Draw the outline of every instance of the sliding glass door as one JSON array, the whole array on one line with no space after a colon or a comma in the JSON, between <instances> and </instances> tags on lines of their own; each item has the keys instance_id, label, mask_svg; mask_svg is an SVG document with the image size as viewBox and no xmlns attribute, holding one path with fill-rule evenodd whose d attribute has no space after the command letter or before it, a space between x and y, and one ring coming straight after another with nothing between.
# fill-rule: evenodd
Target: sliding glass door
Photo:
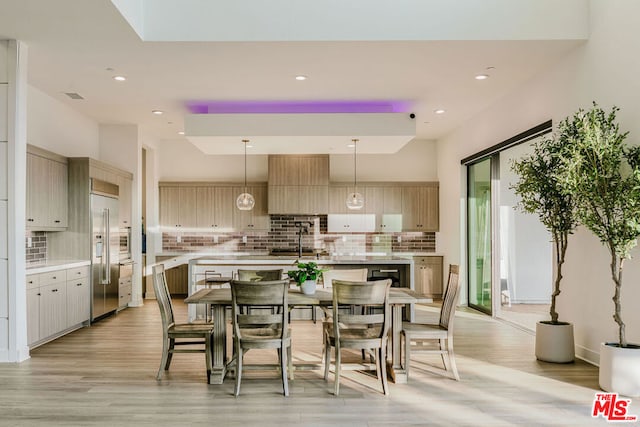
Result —
<instances>
[{"instance_id":1,"label":"sliding glass door","mask_svg":"<svg viewBox=\"0 0 640 427\"><path fill-rule=\"evenodd\" d=\"M491 178L491 158L489 157L467 166L468 183L467 206L468 277L469 295L469 306L489 314L492 313L492 247Z\"/></svg>"}]
</instances>

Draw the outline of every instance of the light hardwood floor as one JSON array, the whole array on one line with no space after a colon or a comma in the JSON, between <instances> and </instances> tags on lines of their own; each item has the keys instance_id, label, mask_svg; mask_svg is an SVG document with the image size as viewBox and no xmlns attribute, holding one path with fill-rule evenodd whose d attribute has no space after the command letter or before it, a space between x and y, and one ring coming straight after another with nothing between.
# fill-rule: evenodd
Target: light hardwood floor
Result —
<instances>
[{"instance_id":1,"label":"light hardwood floor","mask_svg":"<svg viewBox=\"0 0 640 427\"><path fill-rule=\"evenodd\" d=\"M241 396L233 397L233 379L226 378L224 385L207 385L203 354L177 354L169 372L160 383L154 379L161 355L161 328L158 308L154 301L146 301L144 307L132 308L34 350L31 359L19 364L0 364L0 426L60 425L160 426L207 425L232 426L394 426L441 425L445 426L562 425L606 425L605 420L590 417L594 393L598 391L596 368L581 361L566 366L535 361L533 336L514 327L463 309L457 314L455 329L455 345L461 381L457 382L429 372L431 362L439 367L439 357L415 354L409 384L390 384L390 397L379 393L377 380L356 372L350 372L351 379L342 380L340 397L332 396L333 377L326 384L320 371L299 371L290 383L290 398L283 397L277 372L249 371L244 374ZM313 325L312 321L294 321L294 360L318 360L321 352L321 324ZM417 311L418 320L434 319L437 313L434 307L421 307ZM178 319L186 319L186 306L177 300L175 306ZM271 356L248 352L249 361L265 361ZM640 414L640 404L632 402L631 413Z\"/></svg>"}]
</instances>

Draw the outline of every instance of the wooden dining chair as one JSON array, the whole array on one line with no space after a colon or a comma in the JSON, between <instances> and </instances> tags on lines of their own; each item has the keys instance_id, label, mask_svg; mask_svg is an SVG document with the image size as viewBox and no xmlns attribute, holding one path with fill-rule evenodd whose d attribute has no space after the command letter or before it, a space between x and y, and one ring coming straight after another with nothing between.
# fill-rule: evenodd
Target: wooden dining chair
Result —
<instances>
[{"instance_id":1,"label":"wooden dining chair","mask_svg":"<svg viewBox=\"0 0 640 427\"><path fill-rule=\"evenodd\" d=\"M193 323L179 324L175 323L173 307L166 280L164 264L153 265L153 279L154 289L161 315L163 334L163 346L161 362L156 379L160 380L164 371L169 369L171 362L174 353L205 353L207 379L209 383L212 365L213 323ZM190 348L175 348L179 346L187 346Z\"/></svg>"},{"instance_id":2,"label":"wooden dining chair","mask_svg":"<svg viewBox=\"0 0 640 427\"><path fill-rule=\"evenodd\" d=\"M391 286L391 279L369 282L365 281L361 282L333 280L333 308L332 321L324 330L326 344L324 354L324 362L325 366L324 379L328 380L331 347L335 347L335 375L334 390L335 396L339 395L339 386L341 363L341 349L350 349L363 350L371 354L375 360L377 377L381 380L383 394L388 395L389 391L387 382L386 361L387 340L391 319L391 315L389 303L389 290ZM380 313L360 311L353 312L340 310L344 307L350 307L354 305L368 306L381 309Z\"/></svg>"},{"instance_id":3,"label":"wooden dining chair","mask_svg":"<svg viewBox=\"0 0 640 427\"><path fill-rule=\"evenodd\" d=\"M291 333L288 321L288 296L289 280L264 281L260 282L235 280L231 282L232 300L232 313L234 356L236 369L235 396L239 395L243 369L243 356L250 349L277 349L283 385L284 396L288 396L288 380L287 371L292 373L291 342ZM249 310L257 306L262 307L266 306L274 308L270 314L265 314Z\"/></svg>"},{"instance_id":4,"label":"wooden dining chair","mask_svg":"<svg viewBox=\"0 0 640 427\"><path fill-rule=\"evenodd\" d=\"M235 280L242 281L262 282L267 281L277 281L282 280L283 274L283 269L270 269L264 270L242 269L238 269L235 275ZM258 309L271 308L273 314L274 308L272 307L259 306L255 306L251 308L247 308L247 310L251 310L253 308Z\"/></svg>"},{"instance_id":5,"label":"wooden dining chair","mask_svg":"<svg viewBox=\"0 0 640 427\"><path fill-rule=\"evenodd\" d=\"M453 379L460 380L456 364L453 343L453 325L455 317L455 309L457 304L459 291L459 265L450 265L447 286L444 296L438 323L431 324L423 323L403 322L403 329L400 336L405 339L403 363L408 380L409 377L411 352L420 352L436 354L440 354L443 362L445 372L451 372Z\"/></svg>"}]
</instances>

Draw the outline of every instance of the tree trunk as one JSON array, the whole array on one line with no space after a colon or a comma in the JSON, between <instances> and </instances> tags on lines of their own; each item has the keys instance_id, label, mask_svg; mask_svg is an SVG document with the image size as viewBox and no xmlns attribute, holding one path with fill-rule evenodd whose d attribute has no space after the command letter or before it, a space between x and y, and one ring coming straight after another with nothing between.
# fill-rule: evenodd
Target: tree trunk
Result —
<instances>
[{"instance_id":1,"label":"tree trunk","mask_svg":"<svg viewBox=\"0 0 640 427\"><path fill-rule=\"evenodd\" d=\"M551 296L551 305L550 309L551 321L554 325L558 323L558 314L556 310L556 297L561 294L560 285L562 277L562 267L565 260L565 256L568 242L568 233L559 233L554 235L554 241L556 248L556 259L557 273L554 285L554 291Z\"/></svg>"},{"instance_id":2,"label":"tree trunk","mask_svg":"<svg viewBox=\"0 0 640 427\"><path fill-rule=\"evenodd\" d=\"M614 303L615 310L613 318L619 327L619 345L624 348L627 344L625 334L625 325L621 317L621 306L620 299L621 295L622 277L624 262L624 258L621 258L611 249L612 258L611 263L611 272L615 287L615 292L612 299Z\"/></svg>"}]
</instances>

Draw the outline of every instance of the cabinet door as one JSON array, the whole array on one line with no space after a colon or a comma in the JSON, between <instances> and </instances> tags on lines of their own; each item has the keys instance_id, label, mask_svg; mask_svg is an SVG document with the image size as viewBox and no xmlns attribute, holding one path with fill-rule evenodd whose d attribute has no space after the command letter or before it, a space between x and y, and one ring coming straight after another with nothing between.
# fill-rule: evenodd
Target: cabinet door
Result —
<instances>
[{"instance_id":1,"label":"cabinet door","mask_svg":"<svg viewBox=\"0 0 640 427\"><path fill-rule=\"evenodd\" d=\"M235 202L237 195L234 194L233 187L215 187L213 205L214 223L219 231L229 231L233 229L233 214L235 209ZM266 213L266 203L263 207Z\"/></svg>"},{"instance_id":2,"label":"cabinet door","mask_svg":"<svg viewBox=\"0 0 640 427\"><path fill-rule=\"evenodd\" d=\"M43 227L47 227L48 210L49 198L48 194L49 190L48 176L49 172L49 160L33 154L27 153L27 185L26 222L26 226L30 228Z\"/></svg>"},{"instance_id":3,"label":"cabinet door","mask_svg":"<svg viewBox=\"0 0 640 427\"><path fill-rule=\"evenodd\" d=\"M298 211L292 211L292 213L307 214L328 214L328 186L317 186L300 186L298 190L299 194L298 197Z\"/></svg>"},{"instance_id":4,"label":"cabinet door","mask_svg":"<svg viewBox=\"0 0 640 427\"><path fill-rule=\"evenodd\" d=\"M119 196L119 224L120 228L132 227L132 180L122 176L118 176Z\"/></svg>"},{"instance_id":5,"label":"cabinet door","mask_svg":"<svg viewBox=\"0 0 640 427\"><path fill-rule=\"evenodd\" d=\"M66 291L67 323L67 327L75 326L89 320L90 318L90 296L89 279L87 277L66 281Z\"/></svg>"},{"instance_id":6,"label":"cabinet door","mask_svg":"<svg viewBox=\"0 0 640 427\"><path fill-rule=\"evenodd\" d=\"M251 212L252 216L250 224L250 229L257 231L270 231L270 219L268 213L268 193L267 186L263 185L259 186L251 186L251 193L255 199L255 204L254 208Z\"/></svg>"},{"instance_id":7,"label":"cabinet door","mask_svg":"<svg viewBox=\"0 0 640 427\"><path fill-rule=\"evenodd\" d=\"M420 188L412 186L402 187L402 229L405 231L422 231L420 221Z\"/></svg>"},{"instance_id":8,"label":"cabinet door","mask_svg":"<svg viewBox=\"0 0 640 427\"><path fill-rule=\"evenodd\" d=\"M346 214L348 210L346 206L347 195L352 191L353 187L345 186L330 186L328 193L328 201L329 205L328 214ZM365 207L366 205L366 197L365 199Z\"/></svg>"},{"instance_id":9,"label":"cabinet door","mask_svg":"<svg viewBox=\"0 0 640 427\"><path fill-rule=\"evenodd\" d=\"M193 228L197 227L197 187L160 187L160 222L162 226L175 231L182 229Z\"/></svg>"},{"instance_id":10,"label":"cabinet door","mask_svg":"<svg viewBox=\"0 0 640 427\"><path fill-rule=\"evenodd\" d=\"M294 156L273 155L269 156L268 179L269 185L273 185L277 186L284 185L299 185L300 165L300 157Z\"/></svg>"},{"instance_id":11,"label":"cabinet door","mask_svg":"<svg viewBox=\"0 0 640 427\"><path fill-rule=\"evenodd\" d=\"M41 338L45 338L62 331L67 328L66 303L66 282L42 286L40 288L41 297L40 302L40 317L39 321L40 327L40 334Z\"/></svg>"},{"instance_id":12,"label":"cabinet door","mask_svg":"<svg viewBox=\"0 0 640 427\"><path fill-rule=\"evenodd\" d=\"M375 231L386 232L383 219L384 211L384 187L367 186L364 193L365 201L364 210L366 214L375 216Z\"/></svg>"},{"instance_id":13,"label":"cabinet door","mask_svg":"<svg viewBox=\"0 0 640 427\"><path fill-rule=\"evenodd\" d=\"M29 346L41 338L40 333L40 299L41 295L39 286L31 289L27 289L27 339Z\"/></svg>"},{"instance_id":14,"label":"cabinet door","mask_svg":"<svg viewBox=\"0 0 640 427\"><path fill-rule=\"evenodd\" d=\"M66 228L68 224L68 168L67 164L51 160L48 160L48 194L49 202L47 220L47 227L57 227Z\"/></svg>"},{"instance_id":15,"label":"cabinet door","mask_svg":"<svg viewBox=\"0 0 640 427\"><path fill-rule=\"evenodd\" d=\"M441 298L443 291L443 258L440 256L429 256L427 257L414 257L415 290L419 292L435 298Z\"/></svg>"},{"instance_id":16,"label":"cabinet door","mask_svg":"<svg viewBox=\"0 0 640 427\"><path fill-rule=\"evenodd\" d=\"M268 190L268 214L289 214L298 213L299 207L299 186L269 185Z\"/></svg>"},{"instance_id":17,"label":"cabinet door","mask_svg":"<svg viewBox=\"0 0 640 427\"><path fill-rule=\"evenodd\" d=\"M197 187L196 218L196 223L199 230L214 231L218 230L218 225L215 218L215 210L216 206L215 193L215 187Z\"/></svg>"},{"instance_id":18,"label":"cabinet door","mask_svg":"<svg viewBox=\"0 0 640 427\"><path fill-rule=\"evenodd\" d=\"M422 187L421 210L422 219L421 223L423 224L424 231L439 231L439 187Z\"/></svg>"}]
</instances>

